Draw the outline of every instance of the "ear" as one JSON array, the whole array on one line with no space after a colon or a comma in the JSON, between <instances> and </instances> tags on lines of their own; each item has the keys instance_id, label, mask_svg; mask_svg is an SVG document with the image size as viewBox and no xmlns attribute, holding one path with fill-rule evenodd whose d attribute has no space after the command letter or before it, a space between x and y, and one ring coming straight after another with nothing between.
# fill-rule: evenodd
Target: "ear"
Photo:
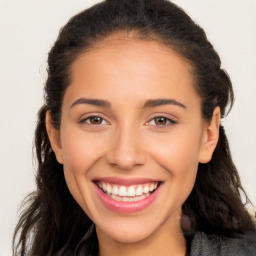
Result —
<instances>
[{"instance_id":1,"label":"ear","mask_svg":"<svg viewBox=\"0 0 256 256\"><path fill-rule=\"evenodd\" d=\"M52 148L55 154L57 161L61 164L63 164L63 158L61 142L60 136L60 132L58 129L54 128L53 124L52 124L50 111L47 111L46 116L46 128L51 145Z\"/></svg>"},{"instance_id":2,"label":"ear","mask_svg":"<svg viewBox=\"0 0 256 256\"><path fill-rule=\"evenodd\" d=\"M202 163L208 163L211 159L214 151L218 142L219 136L219 129L221 117L220 108L216 107L213 112L212 118L210 122L206 123L205 126L202 137L199 158L199 162Z\"/></svg>"}]
</instances>

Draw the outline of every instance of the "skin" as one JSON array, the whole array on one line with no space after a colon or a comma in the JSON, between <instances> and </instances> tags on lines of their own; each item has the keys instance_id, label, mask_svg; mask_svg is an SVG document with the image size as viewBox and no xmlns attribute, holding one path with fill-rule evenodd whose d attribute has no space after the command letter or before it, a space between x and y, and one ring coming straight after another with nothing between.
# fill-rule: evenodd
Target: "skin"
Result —
<instances>
[{"instance_id":1,"label":"skin","mask_svg":"<svg viewBox=\"0 0 256 256\"><path fill-rule=\"evenodd\" d=\"M218 107L214 110L212 121L205 121L201 114L201 100L194 88L194 78L191 66L186 60L171 49L154 42L133 40L126 38L117 38L113 37L103 42L96 48L79 56L74 62L71 70L72 80L64 95L60 131L52 127L50 113L47 113L46 122L49 137L58 161L63 164L66 181L70 191L77 202L96 225L96 229L100 248L99 255L103 256L112 255L186 255L186 242L180 226L181 207L193 188L197 172L198 162L205 163L210 160L217 143L220 118L220 111ZM133 213L118 213L105 208L95 192L93 180L104 177L139 177L148 178L162 182L162 189L154 202L143 210ZM173 104L167 104L151 107L143 107L145 102L154 99L173 99L186 107ZM110 103L110 107L82 103L74 104L80 98L86 98L104 100ZM95 124L90 122L89 116L101 116ZM164 117L161 122L155 117Z\"/></svg>"}]
</instances>

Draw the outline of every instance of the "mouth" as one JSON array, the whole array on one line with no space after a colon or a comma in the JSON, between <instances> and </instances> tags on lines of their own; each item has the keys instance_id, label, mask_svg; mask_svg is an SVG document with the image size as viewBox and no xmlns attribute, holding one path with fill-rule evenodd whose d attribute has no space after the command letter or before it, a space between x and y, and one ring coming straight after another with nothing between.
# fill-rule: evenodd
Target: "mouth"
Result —
<instances>
[{"instance_id":1,"label":"mouth","mask_svg":"<svg viewBox=\"0 0 256 256\"><path fill-rule=\"evenodd\" d=\"M111 198L116 201L129 202L134 202L142 200L148 197L158 188L159 182L155 182L143 184L130 185L130 186L123 185L117 184L113 184L106 182L101 181L97 181L96 184L101 190L102 192Z\"/></svg>"},{"instance_id":2,"label":"mouth","mask_svg":"<svg viewBox=\"0 0 256 256\"><path fill-rule=\"evenodd\" d=\"M163 182L157 181L143 181L137 180L133 182L132 180L108 179L102 180L94 180L95 187L98 197L105 207L112 211L123 213L131 213L136 212L142 210L147 207L154 202L160 192Z\"/></svg>"}]
</instances>

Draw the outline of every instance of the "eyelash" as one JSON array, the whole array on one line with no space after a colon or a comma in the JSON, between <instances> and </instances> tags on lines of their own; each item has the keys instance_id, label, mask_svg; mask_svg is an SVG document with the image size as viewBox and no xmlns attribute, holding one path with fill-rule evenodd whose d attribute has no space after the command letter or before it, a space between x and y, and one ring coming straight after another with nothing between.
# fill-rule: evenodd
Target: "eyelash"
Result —
<instances>
[{"instance_id":1,"label":"eyelash","mask_svg":"<svg viewBox=\"0 0 256 256\"><path fill-rule=\"evenodd\" d=\"M103 120L105 123L105 124L109 124L108 123L103 117L96 115L91 115L93 116L89 116L85 118L84 118L78 122L83 124L84 124L84 123L88 125L98 126L102 125ZM101 123L99 124L93 124L90 122L94 119L93 118L97 119L96 118L101 120ZM88 121L89 119L89 123Z\"/></svg>"},{"instance_id":2,"label":"eyelash","mask_svg":"<svg viewBox=\"0 0 256 256\"><path fill-rule=\"evenodd\" d=\"M153 118L148 122L146 122L146 125L158 126L159 127L164 127L177 124L177 122L172 119L168 118L164 116L157 116ZM79 123L85 123L89 125L98 126L108 124L108 123L103 117L96 115L91 115L93 116L89 116L79 121ZM93 124L92 121L93 119L97 119L101 121L100 122L99 124ZM163 124L156 124L157 118L159 122L159 119L165 123ZM150 124L151 122L155 122L155 124ZM101 123L104 122L106 123Z\"/></svg>"},{"instance_id":3,"label":"eyelash","mask_svg":"<svg viewBox=\"0 0 256 256\"><path fill-rule=\"evenodd\" d=\"M177 122L172 119L168 118L164 116L157 116L153 118L148 122L147 121L146 125L150 125L150 124L153 120L155 123L157 119L161 119L166 123L162 124L158 124L160 125L155 124L152 126L165 127L177 124Z\"/></svg>"}]
</instances>

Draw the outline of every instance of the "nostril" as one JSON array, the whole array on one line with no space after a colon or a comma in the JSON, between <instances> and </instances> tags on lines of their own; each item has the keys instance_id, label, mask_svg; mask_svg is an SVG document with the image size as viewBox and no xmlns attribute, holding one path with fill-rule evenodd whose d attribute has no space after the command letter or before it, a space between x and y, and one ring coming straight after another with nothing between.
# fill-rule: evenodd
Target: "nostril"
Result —
<instances>
[{"instance_id":1,"label":"nostril","mask_svg":"<svg viewBox=\"0 0 256 256\"><path fill-rule=\"evenodd\" d=\"M110 164L116 166L121 170L129 170L133 168L133 167L137 165L138 164L136 164L133 162L125 162L125 163L122 161L116 161Z\"/></svg>"},{"instance_id":2,"label":"nostril","mask_svg":"<svg viewBox=\"0 0 256 256\"><path fill-rule=\"evenodd\" d=\"M130 125L123 125L119 127L119 128L113 136L111 142L109 150L107 153L107 160L109 164L117 166L120 170L131 170L134 166L141 165L145 164L146 160L145 150L143 149L141 141L143 138L140 137L139 138L135 128L129 124Z\"/></svg>"},{"instance_id":3,"label":"nostril","mask_svg":"<svg viewBox=\"0 0 256 256\"><path fill-rule=\"evenodd\" d=\"M107 162L112 165L117 166L119 169L124 170L129 170L133 168L135 166L144 165L146 161L146 158L142 151L141 153L137 150L133 152L130 152L126 150L127 151L113 151L108 153L107 156Z\"/></svg>"}]
</instances>

